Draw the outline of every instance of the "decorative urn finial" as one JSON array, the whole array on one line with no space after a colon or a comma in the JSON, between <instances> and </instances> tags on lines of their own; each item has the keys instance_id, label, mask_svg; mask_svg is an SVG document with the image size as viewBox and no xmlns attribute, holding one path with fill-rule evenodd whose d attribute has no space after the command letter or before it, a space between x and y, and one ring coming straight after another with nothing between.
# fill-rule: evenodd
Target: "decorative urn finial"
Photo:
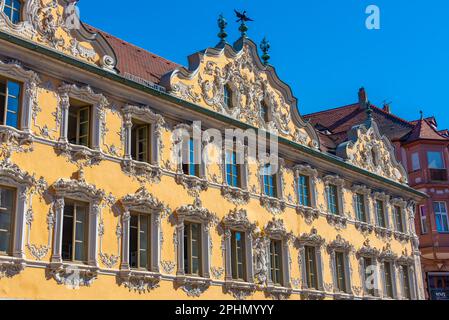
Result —
<instances>
[{"instance_id":1,"label":"decorative urn finial","mask_svg":"<svg viewBox=\"0 0 449 320\"><path fill-rule=\"evenodd\" d=\"M218 26L220 30L219 34L218 32L218 36L220 39L220 43L226 43L226 39L228 35L225 30L227 26L228 23L227 22L223 15L224 14L220 14L218 20Z\"/></svg>"},{"instance_id":2,"label":"decorative urn finial","mask_svg":"<svg viewBox=\"0 0 449 320\"><path fill-rule=\"evenodd\" d=\"M255 21L254 20L248 17L246 11L243 11L243 13L239 12L236 10L234 10L237 18L238 18L237 22L241 22L241 24L239 28L239 30L241 33L242 38L246 38L246 33L247 35L248 28L245 22L251 21Z\"/></svg>"},{"instance_id":3,"label":"decorative urn finial","mask_svg":"<svg viewBox=\"0 0 449 320\"><path fill-rule=\"evenodd\" d=\"M260 49L261 49L263 53L262 57L263 63L265 66L268 65L268 62L271 57L270 56L268 53L268 52L270 48L271 47L269 42L267 41L266 37L264 37L260 44Z\"/></svg>"}]
</instances>

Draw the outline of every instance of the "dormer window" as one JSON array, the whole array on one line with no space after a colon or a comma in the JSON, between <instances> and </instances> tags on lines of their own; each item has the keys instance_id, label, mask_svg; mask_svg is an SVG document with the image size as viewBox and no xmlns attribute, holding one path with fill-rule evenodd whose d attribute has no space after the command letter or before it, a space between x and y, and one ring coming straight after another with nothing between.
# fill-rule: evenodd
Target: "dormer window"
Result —
<instances>
[{"instance_id":1,"label":"dormer window","mask_svg":"<svg viewBox=\"0 0 449 320\"><path fill-rule=\"evenodd\" d=\"M20 83L13 81L0 78L0 108L1 124L13 127L19 130L20 124L20 119L19 115L20 111L20 103L22 87Z\"/></svg>"},{"instance_id":2,"label":"dormer window","mask_svg":"<svg viewBox=\"0 0 449 320\"><path fill-rule=\"evenodd\" d=\"M233 105L232 104L232 91L228 84L224 86L223 100L224 104L227 108L232 109Z\"/></svg>"},{"instance_id":3,"label":"dormer window","mask_svg":"<svg viewBox=\"0 0 449 320\"><path fill-rule=\"evenodd\" d=\"M90 126L91 122L91 106L82 102L72 99L70 99L69 115L68 120L68 139L69 143L76 145L82 145L80 146L90 147L91 143L91 130Z\"/></svg>"},{"instance_id":4,"label":"dormer window","mask_svg":"<svg viewBox=\"0 0 449 320\"><path fill-rule=\"evenodd\" d=\"M21 19L22 2L18 0L6 0L5 3L3 10L5 14L10 20L13 24L18 24L21 20Z\"/></svg>"}]
</instances>

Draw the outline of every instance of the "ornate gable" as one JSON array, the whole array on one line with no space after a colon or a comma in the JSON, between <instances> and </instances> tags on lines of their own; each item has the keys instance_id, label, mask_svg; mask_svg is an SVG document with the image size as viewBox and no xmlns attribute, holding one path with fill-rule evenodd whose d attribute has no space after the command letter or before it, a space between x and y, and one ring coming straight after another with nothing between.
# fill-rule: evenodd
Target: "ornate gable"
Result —
<instances>
[{"instance_id":1,"label":"ornate gable","mask_svg":"<svg viewBox=\"0 0 449 320\"><path fill-rule=\"evenodd\" d=\"M108 71L115 72L116 60L116 55L108 43L101 35L89 32L79 20L76 6L77 0L21 0L20 17L19 22L14 23L4 12L5 0L0 0L0 30L32 41L44 46L60 51L63 53L92 64L99 66Z\"/></svg>"},{"instance_id":2,"label":"ornate gable","mask_svg":"<svg viewBox=\"0 0 449 320\"><path fill-rule=\"evenodd\" d=\"M408 180L406 172L403 166L396 159L393 146L387 137L381 135L376 124L369 113L369 119L363 124L355 126L349 131L348 135L349 139L337 147L337 155L354 165L376 174L400 183L406 184Z\"/></svg>"},{"instance_id":3,"label":"ornate gable","mask_svg":"<svg viewBox=\"0 0 449 320\"><path fill-rule=\"evenodd\" d=\"M232 46L226 44L199 52L189 57L189 68L178 68L165 75L160 82L170 93L180 98L244 122L248 124L271 132L305 145L318 148L318 137L312 126L304 122L297 109L297 100L293 97L290 87L279 79L273 67L262 63L258 55L256 44L244 37L239 40Z\"/></svg>"}]
</instances>

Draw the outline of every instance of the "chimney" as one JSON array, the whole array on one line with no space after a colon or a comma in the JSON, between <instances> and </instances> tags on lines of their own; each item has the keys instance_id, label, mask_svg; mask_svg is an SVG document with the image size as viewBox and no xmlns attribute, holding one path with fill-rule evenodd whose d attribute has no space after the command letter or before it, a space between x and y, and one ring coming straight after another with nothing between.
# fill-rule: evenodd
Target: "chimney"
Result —
<instances>
[{"instance_id":1,"label":"chimney","mask_svg":"<svg viewBox=\"0 0 449 320\"><path fill-rule=\"evenodd\" d=\"M386 103L384 103L383 106L383 111L385 111L385 112L390 114L391 113L391 109L390 104Z\"/></svg>"},{"instance_id":2,"label":"chimney","mask_svg":"<svg viewBox=\"0 0 449 320\"><path fill-rule=\"evenodd\" d=\"M366 103L368 102L368 98L364 87L362 87L359 89L358 96L359 100L359 104L361 108L366 108Z\"/></svg>"}]
</instances>

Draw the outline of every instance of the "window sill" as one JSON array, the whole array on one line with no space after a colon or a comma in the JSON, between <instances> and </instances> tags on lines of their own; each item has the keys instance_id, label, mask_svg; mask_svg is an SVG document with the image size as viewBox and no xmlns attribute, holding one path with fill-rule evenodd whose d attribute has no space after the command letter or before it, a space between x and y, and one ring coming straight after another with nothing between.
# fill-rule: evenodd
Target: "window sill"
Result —
<instances>
[{"instance_id":1,"label":"window sill","mask_svg":"<svg viewBox=\"0 0 449 320\"><path fill-rule=\"evenodd\" d=\"M225 288L226 292L232 294L235 299L239 300L243 300L247 297L252 295L256 289L256 285L254 283L244 282L246 281L232 280L226 280L225 284Z\"/></svg>"},{"instance_id":2,"label":"window sill","mask_svg":"<svg viewBox=\"0 0 449 320\"><path fill-rule=\"evenodd\" d=\"M361 221L357 220L356 222L355 220L355 227L359 230L363 232L367 232L372 233L374 229L374 226L366 222Z\"/></svg>"},{"instance_id":3,"label":"window sill","mask_svg":"<svg viewBox=\"0 0 449 320\"><path fill-rule=\"evenodd\" d=\"M8 278L12 278L20 273L25 269L26 265L24 259L18 258L13 257L8 255L0 255L0 279L4 277Z\"/></svg>"},{"instance_id":4,"label":"window sill","mask_svg":"<svg viewBox=\"0 0 449 320\"><path fill-rule=\"evenodd\" d=\"M394 234L394 238L400 241L408 241L410 240L410 236L407 234L403 232L395 231Z\"/></svg>"},{"instance_id":5,"label":"window sill","mask_svg":"<svg viewBox=\"0 0 449 320\"><path fill-rule=\"evenodd\" d=\"M266 195L262 195L260 198L260 202L262 206L272 213L277 214L281 213L282 212L286 209L286 204L284 200L279 200L281 199L271 197Z\"/></svg>"},{"instance_id":6,"label":"window sill","mask_svg":"<svg viewBox=\"0 0 449 320\"><path fill-rule=\"evenodd\" d=\"M337 292L335 293L334 294L334 299L339 300L354 300L354 298L355 298L353 294L342 292Z\"/></svg>"},{"instance_id":7,"label":"window sill","mask_svg":"<svg viewBox=\"0 0 449 320\"><path fill-rule=\"evenodd\" d=\"M341 215L330 213L326 213L326 218L329 224L338 227L345 227L347 223L348 219L345 217Z\"/></svg>"},{"instance_id":8,"label":"window sill","mask_svg":"<svg viewBox=\"0 0 449 320\"><path fill-rule=\"evenodd\" d=\"M292 293L292 288L278 286L273 284L268 284L266 290L267 292L272 298L280 300L287 299Z\"/></svg>"},{"instance_id":9,"label":"window sill","mask_svg":"<svg viewBox=\"0 0 449 320\"><path fill-rule=\"evenodd\" d=\"M374 228L375 232L378 236L385 237L391 237L393 233L393 231L389 229L383 227L375 226Z\"/></svg>"},{"instance_id":10,"label":"window sill","mask_svg":"<svg viewBox=\"0 0 449 320\"><path fill-rule=\"evenodd\" d=\"M137 270L131 269L129 270L121 270L118 275L118 282L120 286L122 285L132 291L140 293L141 294L150 291L160 286L159 285L161 274L143 270Z\"/></svg>"},{"instance_id":11,"label":"window sill","mask_svg":"<svg viewBox=\"0 0 449 320\"><path fill-rule=\"evenodd\" d=\"M203 191L207 191L209 185L207 179L201 177L189 175L187 175L183 173L177 173L175 176L175 182L181 185L187 190L189 194L197 195L198 193Z\"/></svg>"},{"instance_id":12,"label":"window sill","mask_svg":"<svg viewBox=\"0 0 449 320\"><path fill-rule=\"evenodd\" d=\"M105 158L100 150L95 150L88 147L79 145L71 144L66 141L60 141L56 143L55 148L60 154L63 154L70 158L73 161L77 161L81 159L89 160L93 163L99 162Z\"/></svg>"},{"instance_id":13,"label":"window sill","mask_svg":"<svg viewBox=\"0 0 449 320\"><path fill-rule=\"evenodd\" d=\"M13 141L20 146L32 144L33 140L31 133L20 130L13 127L8 126L4 125L0 125L0 141L3 142Z\"/></svg>"},{"instance_id":14,"label":"window sill","mask_svg":"<svg viewBox=\"0 0 449 320\"><path fill-rule=\"evenodd\" d=\"M319 218L320 211L318 209L314 209L314 208L301 205L297 205L296 210L297 213L303 216L306 220L306 221L310 223Z\"/></svg>"},{"instance_id":15,"label":"window sill","mask_svg":"<svg viewBox=\"0 0 449 320\"><path fill-rule=\"evenodd\" d=\"M87 287L91 285L98 275L99 268L95 266L91 266L83 264L72 263L62 262L61 263L57 262L58 263L52 262L48 267L46 271L47 278L53 278L58 284L62 284L74 288L85 286Z\"/></svg>"},{"instance_id":16,"label":"window sill","mask_svg":"<svg viewBox=\"0 0 449 320\"><path fill-rule=\"evenodd\" d=\"M232 187L228 185L223 185L221 188L221 192L224 198L231 202L235 204L243 205L248 203L250 199L250 195L249 191L240 188L234 187Z\"/></svg>"},{"instance_id":17,"label":"window sill","mask_svg":"<svg viewBox=\"0 0 449 320\"><path fill-rule=\"evenodd\" d=\"M187 275L177 275L175 282L178 288L182 288L185 293L190 297L200 297L202 293L204 293L209 287L211 283L211 279L209 278L198 277Z\"/></svg>"},{"instance_id":18,"label":"window sill","mask_svg":"<svg viewBox=\"0 0 449 320\"><path fill-rule=\"evenodd\" d=\"M303 295L305 299L310 300L322 300L326 297L326 293L324 291L313 289L305 289L302 291L302 295Z\"/></svg>"},{"instance_id":19,"label":"window sill","mask_svg":"<svg viewBox=\"0 0 449 320\"><path fill-rule=\"evenodd\" d=\"M140 162L130 159L123 159L121 165L122 163L122 170L126 173L133 176L146 177L149 181L154 182L160 182L162 171L160 167L156 165L151 164L144 162Z\"/></svg>"}]
</instances>

